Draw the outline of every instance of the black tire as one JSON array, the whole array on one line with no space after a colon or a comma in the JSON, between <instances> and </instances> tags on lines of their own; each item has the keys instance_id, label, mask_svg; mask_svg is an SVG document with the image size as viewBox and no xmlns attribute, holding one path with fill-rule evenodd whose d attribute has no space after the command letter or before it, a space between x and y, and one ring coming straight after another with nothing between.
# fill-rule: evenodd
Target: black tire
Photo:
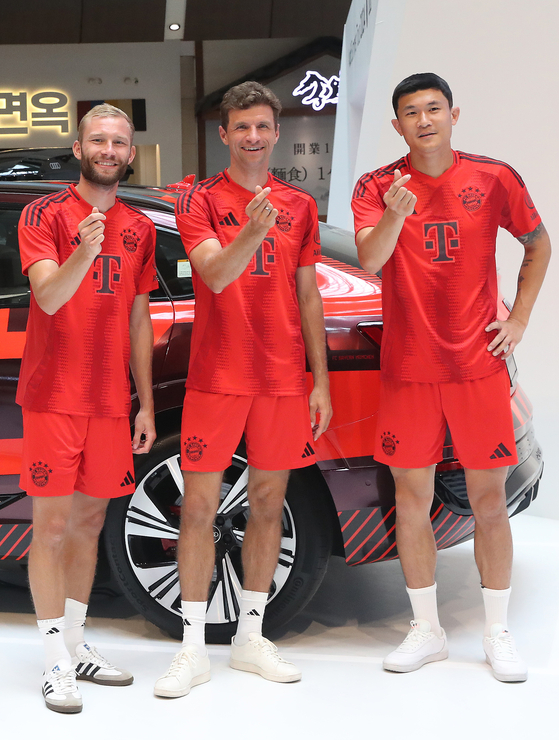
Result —
<instances>
[{"instance_id":1,"label":"black tire","mask_svg":"<svg viewBox=\"0 0 559 740\"><path fill-rule=\"evenodd\" d=\"M131 496L112 500L105 525L105 538L109 561L125 595L142 615L176 639L181 639L180 592L176 559L176 546L179 528L182 493L180 467L180 435L176 434L157 443L149 455L139 461L136 473L136 492ZM323 490L308 490L309 474L306 470L292 472L284 506L282 547L266 610L264 628L268 634L282 627L308 603L325 576L332 545L332 526L327 495ZM228 643L236 630L239 596L242 581L241 546L248 515L246 496L247 461L240 449L224 475L221 504L215 521L216 561L208 603L206 638L208 643Z\"/></svg>"}]
</instances>

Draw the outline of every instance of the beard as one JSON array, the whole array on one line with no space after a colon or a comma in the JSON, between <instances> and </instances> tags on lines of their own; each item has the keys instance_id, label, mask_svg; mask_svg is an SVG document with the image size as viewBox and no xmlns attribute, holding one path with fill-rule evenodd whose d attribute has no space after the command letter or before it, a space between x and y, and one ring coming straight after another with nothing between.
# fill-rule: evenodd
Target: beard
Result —
<instances>
[{"instance_id":1,"label":"beard","mask_svg":"<svg viewBox=\"0 0 559 740\"><path fill-rule=\"evenodd\" d=\"M119 182L125 175L128 165L126 162L118 165L108 172L101 172L96 170L92 160L82 156L81 163L81 175L87 180L92 183L108 187L112 186Z\"/></svg>"}]
</instances>

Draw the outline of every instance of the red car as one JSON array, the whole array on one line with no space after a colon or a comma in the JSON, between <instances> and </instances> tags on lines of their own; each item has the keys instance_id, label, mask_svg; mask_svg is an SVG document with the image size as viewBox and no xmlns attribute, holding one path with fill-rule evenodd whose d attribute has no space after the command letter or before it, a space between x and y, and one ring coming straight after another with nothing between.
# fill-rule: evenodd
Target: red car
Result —
<instances>
[{"instance_id":1,"label":"red car","mask_svg":"<svg viewBox=\"0 0 559 740\"><path fill-rule=\"evenodd\" d=\"M319 286L324 302L331 390L334 414L329 430L316 442L316 465L292 472L284 510L282 547L266 611L265 626L269 633L282 626L306 605L323 578L331 555L343 556L349 566L397 558L393 480L388 469L371 458L378 400L380 344L382 340L381 279L363 272L356 262L353 238L348 232L320 224L324 259L317 267ZM182 491L179 436L181 411L195 305L188 263L175 225L174 208L177 190L121 187L118 196L144 211L155 222L158 236L156 261L161 286L149 296L155 336L153 381L158 439L149 455L136 458L136 492L110 503L105 529L106 554L120 586L135 607L148 619L179 639L182 634L176 553ZM61 183L15 182L0 185L0 563L25 563L31 540L31 500L18 487L21 458L22 416L15 397L29 304L29 281L21 275L16 228L22 208L32 200L65 187ZM247 465L242 443L223 478L222 499L214 526L216 558L208 607L207 641L227 642L235 631L242 580L241 546L249 512L246 493ZM431 520L440 550L473 537L474 523L466 492L464 473L454 456L449 437L436 476ZM506 486L509 515L523 511L535 497L543 468L541 451L533 432L531 404L516 381L516 369L513 358L508 361L519 464L510 470ZM502 301L498 316L505 317L509 310Z\"/></svg>"}]
</instances>

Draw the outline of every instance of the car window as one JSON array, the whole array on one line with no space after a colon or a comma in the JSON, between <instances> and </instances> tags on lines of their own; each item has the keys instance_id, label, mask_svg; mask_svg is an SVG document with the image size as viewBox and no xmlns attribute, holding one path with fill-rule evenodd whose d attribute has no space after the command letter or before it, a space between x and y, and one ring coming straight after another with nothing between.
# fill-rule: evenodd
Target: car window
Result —
<instances>
[{"instance_id":1,"label":"car window","mask_svg":"<svg viewBox=\"0 0 559 740\"><path fill-rule=\"evenodd\" d=\"M23 307L29 305L30 297L29 279L22 274L18 243L18 236L17 227L22 210L12 207L0 208L0 307Z\"/></svg>"},{"instance_id":2,"label":"car window","mask_svg":"<svg viewBox=\"0 0 559 740\"><path fill-rule=\"evenodd\" d=\"M160 280L164 282L169 294L174 298L191 298L195 294L192 285L191 268L179 235L177 232L157 227L156 262ZM164 290L161 285L157 290L150 293L150 298L167 298Z\"/></svg>"}]
</instances>

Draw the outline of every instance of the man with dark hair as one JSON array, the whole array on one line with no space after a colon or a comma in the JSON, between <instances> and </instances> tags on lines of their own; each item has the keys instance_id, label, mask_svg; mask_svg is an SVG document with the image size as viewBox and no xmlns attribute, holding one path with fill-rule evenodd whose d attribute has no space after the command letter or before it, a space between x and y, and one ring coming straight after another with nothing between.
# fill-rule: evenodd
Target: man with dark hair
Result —
<instances>
[{"instance_id":1,"label":"man with dark hair","mask_svg":"<svg viewBox=\"0 0 559 740\"><path fill-rule=\"evenodd\" d=\"M292 682L302 678L299 669L279 656L276 646L261 635L263 616L280 549L283 505L290 470L314 464L313 440L317 440L328 425L331 416L322 303L316 280L315 263L321 260L316 201L307 193L268 174L269 159L280 132L276 120L277 97L257 83L249 82L230 90L223 99L227 114L219 135L230 151L230 167L179 196L176 208L177 222L193 271L196 305L182 426L182 460L185 487L178 553L184 629L183 644L168 672L155 683L155 695L170 697L184 696L192 687L211 678L204 634L208 594L215 561L213 524L220 499L222 477L244 432L249 466L248 497L250 512L242 547L243 583L237 632L231 644L231 667L257 673L271 681ZM315 384L309 400L305 391L305 350Z\"/></svg>"},{"instance_id":2,"label":"man with dark hair","mask_svg":"<svg viewBox=\"0 0 559 740\"><path fill-rule=\"evenodd\" d=\"M84 623L97 560L98 540L110 498L129 494L133 485L132 453L147 453L155 438L151 376L153 335L149 310L149 291L157 286L154 263L155 230L151 221L116 198L118 184L135 154L128 117L116 108L108 113L104 106L97 106L80 127L80 136L73 149L82 166L79 184L31 202L23 211L19 224L19 240L23 270L31 283L31 305L17 398L23 409L24 425L21 488L33 497L33 538L29 556L29 580L45 652L43 693L48 709L71 714L82 710L82 701L75 678L105 685L130 685L134 679L129 672L115 667L84 641ZM141 406L136 418L134 439L130 442L129 414L130 410L129 363Z\"/></svg>"},{"instance_id":3,"label":"man with dark hair","mask_svg":"<svg viewBox=\"0 0 559 740\"><path fill-rule=\"evenodd\" d=\"M384 334L381 361L382 386L374 458L390 466L396 484L397 544L414 616L407 638L384 661L384 669L403 673L448 656L446 637L438 621L435 580L436 546L430 520L436 462L440 461L447 423L452 434L455 453L465 469L468 496L475 519L475 558L480 573L486 617L483 647L496 679L503 681L524 681L528 674L506 626L512 562L512 542L504 489L508 466L517 462L510 402L510 387L505 362L523 336L550 258L550 239L520 176L504 162L451 150L451 131L460 116L446 82L434 74L422 74L409 77L397 86L394 95L396 117L391 123L409 146L409 154L396 162L362 176L355 187L352 204L360 263L373 274L383 267ZM495 242L499 225L509 231L525 248L514 305L508 318L498 318ZM382 444L388 436L395 444Z\"/></svg>"}]
</instances>

